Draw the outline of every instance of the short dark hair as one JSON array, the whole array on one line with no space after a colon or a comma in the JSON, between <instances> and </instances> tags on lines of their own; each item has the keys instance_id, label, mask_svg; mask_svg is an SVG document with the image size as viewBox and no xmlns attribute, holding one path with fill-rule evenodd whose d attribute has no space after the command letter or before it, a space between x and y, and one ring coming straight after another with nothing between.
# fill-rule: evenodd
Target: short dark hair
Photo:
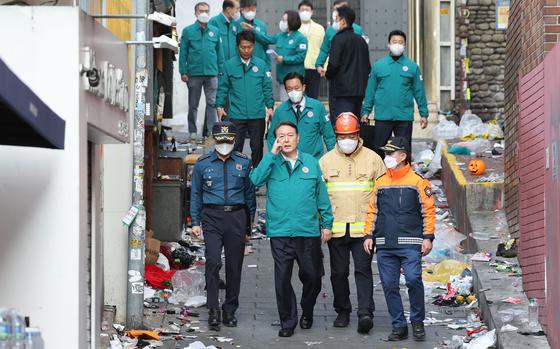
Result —
<instances>
[{"instance_id":1,"label":"short dark hair","mask_svg":"<svg viewBox=\"0 0 560 349\"><path fill-rule=\"evenodd\" d=\"M257 1L255 0L240 0L240 7L243 8L249 7L252 6L257 6Z\"/></svg>"},{"instance_id":2,"label":"short dark hair","mask_svg":"<svg viewBox=\"0 0 560 349\"><path fill-rule=\"evenodd\" d=\"M255 41L255 36L253 32L252 31L244 30L238 33L236 37L236 43L238 47L242 41L249 41L253 43L254 45Z\"/></svg>"},{"instance_id":3,"label":"short dark hair","mask_svg":"<svg viewBox=\"0 0 560 349\"><path fill-rule=\"evenodd\" d=\"M234 0L225 0L223 1L222 10L224 10L224 11L229 8L234 8L235 6Z\"/></svg>"},{"instance_id":4,"label":"short dark hair","mask_svg":"<svg viewBox=\"0 0 560 349\"><path fill-rule=\"evenodd\" d=\"M298 6L298 10L301 9L299 8L303 6L307 6L309 7L313 10L314 8L312 2L308 0L304 0L300 2Z\"/></svg>"},{"instance_id":5,"label":"short dark hair","mask_svg":"<svg viewBox=\"0 0 560 349\"><path fill-rule=\"evenodd\" d=\"M276 137L276 133L279 128L283 126L288 126L294 128L296 132L296 134L299 134L299 129L298 131L297 125L290 121L283 121L276 125L276 126L274 130L274 134Z\"/></svg>"},{"instance_id":6,"label":"short dark hair","mask_svg":"<svg viewBox=\"0 0 560 349\"><path fill-rule=\"evenodd\" d=\"M196 12L200 6L208 6L206 7L210 8L210 5L206 2L203 1L201 2L196 3L195 8L194 6L195 12Z\"/></svg>"},{"instance_id":7,"label":"short dark hair","mask_svg":"<svg viewBox=\"0 0 560 349\"><path fill-rule=\"evenodd\" d=\"M300 73L296 72L290 72L284 77L283 82L284 86L285 86L287 81L294 79L299 79L303 86L305 80L303 76Z\"/></svg>"},{"instance_id":8,"label":"short dark hair","mask_svg":"<svg viewBox=\"0 0 560 349\"><path fill-rule=\"evenodd\" d=\"M404 39L406 44L407 37L406 39L406 35L403 31L399 30L394 30L390 32L388 36L388 42L390 42L392 37L395 36L402 36Z\"/></svg>"},{"instance_id":9,"label":"short dark hair","mask_svg":"<svg viewBox=\"0 0 560 349\"><path fill-rule=\"evenodd\" d=\"M337 13L338 11L338 18L343 18L346 22L348 27L352 27L353 24L356 18L355 12L349 7L347 6L343 6L339 8L338 7Z\"/></svg>"},{"instance_id":10,"label":"short dark hair","mask_svg":"<svg viewBox=\"0 0 560 349\"><path fill-rule=\"evenodd\" d=\"M301 26L301 21L298 11L289 10L284 12L287 16L287 20L288 28L289 30L294 32L299 30Z\"/></svg>"},{"instance_id":11,"label":"short dark hair","mask_svg":"<svg viewBox=\"0 0 560 349\"><path fill-rule=\"evenodd\" d=\"M348 4L348 0L335 0L332 5L333 8L341 4Z\"/></svg>"}]
</instances>

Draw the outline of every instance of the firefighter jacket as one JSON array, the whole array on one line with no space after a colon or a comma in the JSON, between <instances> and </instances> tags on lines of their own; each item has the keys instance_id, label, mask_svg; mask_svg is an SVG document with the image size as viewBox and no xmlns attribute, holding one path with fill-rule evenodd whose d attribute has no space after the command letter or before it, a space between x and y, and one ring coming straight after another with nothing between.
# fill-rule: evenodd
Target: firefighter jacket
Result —
<instances>
[{"instance_id":1,"label":"firefighter jacket","mask_svg":"<svg viewBox=\"0 0 560 349\"><path fill-rule=\"evenodd\" d=\"M435 223L435 208L433 195L430 182L416 173L408 165L398 171L390 170L376 181L371 200L368 208L364 234L368 238L375 238L376 249L403 248L412 248L420 250L424 239L434 239Z\"/></svg>"},{"instance_id":2,"label":"firefighter jacket","mask_svg":"<svg viewBox=\"0 0 560 349\"><path fill-rule=\"evenodd\" d=\"M332 230L334 238L344 237L346 232L346 225L350 223L350 237L361 238L363 234L367 207L370 201L375 179L381 176L386 171L383 161L375 152L363 146L363 140L360 139L357 149L352 154L348 156L341 151L338 145L322 157L319 161L333 210L334 221Z\"/></svg>"}]
</instances>

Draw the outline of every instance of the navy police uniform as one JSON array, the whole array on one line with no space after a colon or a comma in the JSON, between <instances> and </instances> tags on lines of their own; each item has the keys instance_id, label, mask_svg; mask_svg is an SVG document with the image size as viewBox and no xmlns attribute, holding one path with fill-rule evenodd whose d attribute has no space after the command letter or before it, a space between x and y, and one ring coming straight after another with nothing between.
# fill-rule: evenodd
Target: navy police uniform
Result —
<instances>
[{"instance_id":1,"label":"navy police uniform","mask_svg":"<svg viewBox=\"0 0 560 349\"><path fill-rule=\"evenodd\" d=\"M251 167L250 160L246 155L234 151L224 160L219 158L217 152L214 151L198 159L193 169L191 199L191 217L193 226L201 226L204 236L206 247L205 253L206 263L207 306L212 311L218 312L219 274L222 264L221 255L223 247L225 251L226 283L226 296L222 306L225 320L227 314L232 316L238 308L239 302L240 285L246 233L250 232L251 219L254 215L255 209L254 187L249 178L249 174ZM216 143L233 143L235 139L235 126L229 122L222 122L214 124L213 133Z\"/></svg>"}]
</instances>

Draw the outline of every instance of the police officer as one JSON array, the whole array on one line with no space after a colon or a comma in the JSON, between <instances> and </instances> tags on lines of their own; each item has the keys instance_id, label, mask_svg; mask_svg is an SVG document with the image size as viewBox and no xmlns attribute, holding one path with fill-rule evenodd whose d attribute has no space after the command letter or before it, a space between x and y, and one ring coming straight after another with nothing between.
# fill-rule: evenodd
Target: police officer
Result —
<instances>
[{"instance_id":1,"label":"police officer","mask_svg":"<svg viewBox=\"0 0 560 349\"><path fill-rule=\"evenodd\" d=\"M237 35L237 22L240 18L239 0L224 0L222 6L222 12L219 14L211 18L209 25L216 27L218 29L222 44L224 54L224 58L226 61L237 55L236 35Z\"/></svg>"},{"instance_id":2,"label":"police officer","mask_svg":"<svg viewBox=\"0 0 560 349\"><path fill-rule=\"evenodd\" d=\"M330 240L333 217L328 195L318 162L314 157L298 150L299 136L297 126L291 122L285 121L278 124L274 131L276 139L270 153L266 154L260 164L250 174L251 181L257 186L267 184L266 226L275 265L274 269L276 296L281 325L279 337L291 337L298 323L297 312L297 300L291 282L294 261L297 261L299 268L299 278L303 285L301 304L303 313L299 322L301 329L312 328L314 307L321 288L321 280L323 272L321 240L325 242Z\"/></svg>"},{"instance_id":3,"label":"police officer","mask_svg":"<svg viewBox=\"0 0 560 349\"><path fill-rule=\"evenodd\" d=\"M237 128L237 135L234 149L239 152L243 151L246 133L249 134L253 168L262 160L265 128L267 120L272 116L274 101L272 93L272 82L270 70L264 61L253 55L255 44L255 38L253 33L248 31L241 31L237 36L237 43L239 54L226 62L223 74L220 78L216 104L219 118L221 119L227 115ZM229 113L225 112L226 100L229 95Z\"/></svg>"},{"instance_id":4,"label":"police officer","mask_svg":"<svg viewBox=\"0 0 560 349\"><path fill-rule=\"evenodd\" d=\"M250 169L250 160L245 155L232 151L235 138L235 126L228 122L219 122L214 125L213 132L215 143L215 150L199 159L193 169L191 201L192 232L196 235L204 234L206 265L205 275L207 290L207 306L209 310L208 322L210 329L220 330L220 322L229 327L237 327L237 320L235 314L239 304L239 298L242 266L244 255L245 237L250 228L250 217L254 216L255 207L254 188L248 177ZM226 295L222 307L224 317L220 318L219 302L218 298L219 288L219 274L222 264L221 259L222 247L225 251L226 277Z\"/></svg>"},{"instance_id":5,"label":"police officer","mask_svg":"<svg viewBox=\"0 0 560 349\"><path fill-rule=\"evenodd\" d=\"M435 204L430 182L414 172L410 165L410 148L408 140L402 137L395 137L381 149L386 152L384 161L388 171L376 181L368 209L364 233L364 250L371 255L374 245L376 248L378 268L393 329L387 340L394 341L408 339L408 329L399 288L399 277L403 269L410 302L410 319L412 326L414 339L420 341L425 339L424 321L425 317L424 289L422 279L422 267L421 258L431 252L435 228Z\"/></svg>"},{"instance_id":6,"label":"police officer","mask_svg":"<svg viewBox=\"0 0 560 349\"><path fill-rule=\"evenodd\" d=\"M260 19L256 18L257 6L257 0L240 0L241 16L240 20L236 22L237 26L237 31L239 32L243 30L242 24L245 23L251 25L254 29L257 32L265 34L267 33L267 27L265 23ZM268 47L267 43L257 41L255 45L254 51L254 55L262 60L267 64L268 70L272 69L271 68L271 62L269 57L266 53Z\"/></svg>"},{"instance_id":7,"label":"police officer","mask_svg":"<svg viewBox=\"0 0 560 349\"><path fill-rule=\"evenodd\" d=\"M195 13L197 21L193 24L183 29L180 42L179 63L179 70L183 81L187 83L189 94L188 128L192 138L197 137L197 128L196 124L198 107L203 87L206 98L206 108L205 119L206 131L210 134L216 119L215 101L218 81L218 75L223 68L224 57L218 28L208 24L210 18L209 14L210 6L204 2L200 2L195 5Z\"/></svg>"},{"instance_id":8,"label":"police officer","mask_svg":"<svg viewBox=\"0 0 560 349\"><path fill-rule=\"evenodd\" d=\"M369 332L373 326L373 312L375 308L373 297L373 284L371 264L372 256L364 252L362 239L364 226L365 209L369 203L375 180L385 173L385 167L380 157L373 151L363 146L363 142L359 135L360 128L358 117L351 113L343 113L337 117L335 128L337 139L337 147L324 155L319 161L331 202L334 208L333 237L328 243L330 253L331 281L334 294L333 306L338 314L333 327L348 327L352 305L350 299L349 280L350 252L353 260L358 304L358 332L364 334Z\"/></svg>"},{"instance_id":9,"label":"police officer","mask_svg":"<svg viewBox=\"0 0 560 349\"><path fill-rule=\"evenodd\" d=\"M319 101L305 95L304 77L300 73L292 72L287 75L284 79L284 86L289 95L289 100L282 103L275 111L269 129L274 130L279 123L285 121L289 121L297 125L300 135L300 140L298 145L298 149L313 156L318 159L324 154L324 142L329 150L334 148L336 140L328 115L323 104ZM269 149L271 149L276 138L273 132L268 132L267 139Z\"/></svg>"},{"instance_id":10,"label":"police officer","mask_svg":"<svg viewBox=\"0 0 560 349\"><path fill-rule=\"evenodd\" d=\"M418 106L421 118L420 123L422 129L427 128L429 115L423 80L418 64L408 58L404 55L406 40L406 34L398 29L390 33L388 37L390 54L376 62L371 69L362 108L362 121L365 122L375 106L375 126L373 147L382 158L385 154L379 148L386 144L393 134L406 139L411 147L412 130L414 117L414 98Z\"/></svg>"},{"instance_id":11,"label":"police officer","mask_svg":"<svg viewBox=\"0 0 560 349\"><path fill-rule=\"evenodd\" d=\"M279 23L280 33L270 36L257 30L253 27L245 23L241 25L248 30L254 30L257 41L268 44L275 44L277 56L274 58L277 64L276 69L276 79L278 83L282 84L286 75L291 72L297 72L302 75L306 74L304 63L307 52L307 38L299 30L301 26L301 21L298 11L285 11ZM283 87L280 88L280 97L281 101L286 101L288 97L287 93Z\"/></svg>"}]
</instances>

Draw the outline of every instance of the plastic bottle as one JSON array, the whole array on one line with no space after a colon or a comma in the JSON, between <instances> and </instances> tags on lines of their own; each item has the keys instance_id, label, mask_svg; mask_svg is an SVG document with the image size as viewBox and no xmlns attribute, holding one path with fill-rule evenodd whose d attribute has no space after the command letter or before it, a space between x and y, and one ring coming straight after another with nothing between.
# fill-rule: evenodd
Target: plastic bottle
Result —
<instances>
[{"instance_id":1,"label":"plastic bottle","mask_svg":"<svg viewBox=\"0 0 560 349\"><path fill-rule=\"evenodd\" d=\"M529 302L528 307L528 322L529 322L528 326L533 329L538 327L539 325L539 306L535 298L531 298Z\"/></svg>"},{"instance_id":2,"label":"plastic bottle","mask_svg":"<svg viewBox=\"0 0 560 349\"><path fill-rule=\"evenodd\" d=\"M12 337L12 349L24 349L25 345L25 328L26 328L24 319L16 310L12 309L9 311L11 323Z\"/></svg>"},{"instance_id":3,"label":"plastic bottle","mask_svg":"<svg viewBox=\"0 0 560 349\"><path fill-rule=\"evenodd\" d=\"M42 338L41 333L39 328L32 328L30 327L25 329L26 338L25 341L25 349L44 349L44 343Z\"/></svg>"},{"instance_id":4,"label":"plastic bottle","mask_svg":"<svg viewBox=\"0 0 560 349\"><path fill-rule=\"evenodd\" d=\"M12 333L11 328L10 315L7 309L0 308L0 349L11 349L11 345Z\"/></svg>"}]
</instances>

